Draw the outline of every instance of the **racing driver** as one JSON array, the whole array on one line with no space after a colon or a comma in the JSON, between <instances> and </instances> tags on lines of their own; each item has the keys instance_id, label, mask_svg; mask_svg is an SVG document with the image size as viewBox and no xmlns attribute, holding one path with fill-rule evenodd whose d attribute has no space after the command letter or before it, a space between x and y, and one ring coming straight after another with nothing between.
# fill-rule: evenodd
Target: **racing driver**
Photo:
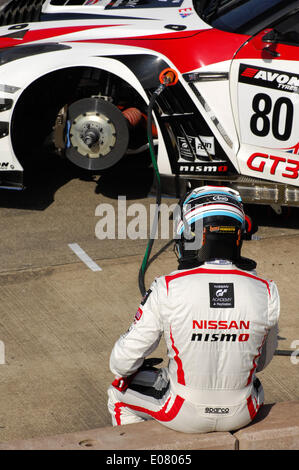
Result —
<instances>
[{"instance_id":1,"label":"racing driver","mask_svg":"<svg viewBox=\"0 0 299 470\"><path fill-rule=\"evenodd\" d=\"M231 431L247 425L256 415L264 400L263 388L255 374L267 366L273 357L277 344L278 319L280 306L278 290L274 282L263 279L256 274L256 262L241 256L242 239L246 238L246 220L241 199L239 193L227 187L205 186L192 190L182 201L177 219L175 243L179 263L178 270L154 281L140 305L134 320L128 331L117 340L110 356L110 368L116 379L108 390L108 407L114 426L154 419L173 430L189 433L201 433L215 431ZM162 333L166 342L169 361L168 367L152 368L145 358L153 352L159 343Z\"/></svg>"}]
</instances>

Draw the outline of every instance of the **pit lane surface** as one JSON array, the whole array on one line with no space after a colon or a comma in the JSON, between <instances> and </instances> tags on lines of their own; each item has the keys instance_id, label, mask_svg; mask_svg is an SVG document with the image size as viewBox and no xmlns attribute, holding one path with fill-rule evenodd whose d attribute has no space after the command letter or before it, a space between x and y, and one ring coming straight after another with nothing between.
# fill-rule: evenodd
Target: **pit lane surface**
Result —
<instances>
[{"instance_id":1,"label":"pit lane surface","mask_svg":"<svg viewBox=\"0 0 299 470\"><path fill-rule=\"evenodd\" d=\"M106 405L107 400L106 391L113 378L109 370L109 356L115 340L126 330L133 319L140 300L137 278L147 240L99 240L94 233L99 218L95 215L97 206L104 203L112 204L117 214L118 206L117 195L125 195L128 199L127 204L142 203L148 208L155 198L147 196L153 174L136 159L131 167L122 165L102 176L91 176L54 157L28 175L26 191L20 193L0 191L1 254L0 273L0 339L5 347L5 364L0 364L0 441L23 439L96 428L111 424ZM281 297L281 315L278 350L299 349L298 292L299 276L298 271L299 211L286 212L281 216L276 216L271 209L248 207L251 213L255 212L260 224L259 241L245 242L243 254L257 259L259 275L277 281ZM265 389L266 403L277 401L299 400L299 357L275 356L269 367L259 375ZM176 270L176 261L171 248L167 248L150 267L146 279L147 288L155 276ZM94 272L75 255L68 245L77 243L102 270ZM168 240L157 240L154 252L165 246ZM164 344L152 356L165 356ZM163 199L164 203L172 204L174 199Z\"/></svg>"}]
</instances>

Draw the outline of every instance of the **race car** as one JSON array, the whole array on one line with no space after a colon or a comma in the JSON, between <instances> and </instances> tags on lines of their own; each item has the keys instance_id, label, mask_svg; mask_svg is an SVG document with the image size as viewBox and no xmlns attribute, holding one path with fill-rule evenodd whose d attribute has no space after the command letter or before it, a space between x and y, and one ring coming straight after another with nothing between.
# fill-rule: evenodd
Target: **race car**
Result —
<instances>
[{"instance_id":1,"label":"race car","mask_svg":"<svg viewBox=\"0 0 299 470\"><path fill-rule=\"evenodd\" d=\"M95 0L51 0L30 2L26 0L3 0L0 6L0 21L5 24L0 29L0 187L22 189L27 160L36 155L41 158L43 145L51 143L58 153L76 165L92 172L99 172L113 166L128 154L142 152L149 146L146 128L148 106L153 95L170 72L173 78L155 100L152 131L159 171L166 187L182 187L186 185L223 184L238 190L245 202L271 204L276 207L299 205L299 70L299 0Z\"/></svg>"}]
</instances>

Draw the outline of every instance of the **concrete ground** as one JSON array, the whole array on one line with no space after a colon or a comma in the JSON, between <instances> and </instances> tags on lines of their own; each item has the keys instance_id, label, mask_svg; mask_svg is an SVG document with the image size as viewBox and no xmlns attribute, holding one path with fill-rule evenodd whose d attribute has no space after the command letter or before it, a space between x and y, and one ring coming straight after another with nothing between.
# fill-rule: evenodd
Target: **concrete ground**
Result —
<instances>
[{"instance_id":1,"label":"concrete ground","mask_svg":"<svg viewBox=\"0 0 299 470\"><path fill-rule=\"evenodd\" d=\"M0 365L0 441L40 437L97 428L111 424L106 405L106 390L113 378L108 367L109 356L115 340L126 330L133 319L140 300L137 279L147 240L99 240L94 233L99 217L95 215L98 204L109 203L117 210L117 193L128 196L128 206L134 203L144 203L147 208L155 200L146 196L150 181L150 173L138 168L129 178L123 170L108 172L102 177L91 178L67 164L53 160L29 177L27 190L22 193L0 192L0 226L1 232L0 271L0 339L5 348L5 364ZM279 338L279 350L299 349L299 327L298 316L299 294L299 275L297 266L299 262L299 210L276 217L270 209L248 207L249 211L254 212L260 222L259 241L245 242L243 254L257 260L259 274L277 282L281 296L281 314ZM287 356L276 355L267 369L259 375L264 386L267 403L299 399L299 363ZM146 287L157 276L176 269L175 257L169 247L151 265L146 277ZM69 243L77 243L103 270L93 272L69 249ZM154 247L154 253L166 244L168 240L159 240ZM154 356L166 356L163 343ZM173 204L174 199L163 199L164 203Z\"/></svg>"}]
</instances>

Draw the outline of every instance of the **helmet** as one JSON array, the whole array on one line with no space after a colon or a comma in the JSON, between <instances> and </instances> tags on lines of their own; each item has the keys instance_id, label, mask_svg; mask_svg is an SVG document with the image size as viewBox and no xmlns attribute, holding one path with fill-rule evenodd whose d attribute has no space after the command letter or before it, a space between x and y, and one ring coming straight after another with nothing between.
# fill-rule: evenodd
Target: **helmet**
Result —
<instances>
[{"instance_id":1,"label":"helmet","mask_svg":"<svg viewBox=\"0 0 299 470\"><path fill-rule=\"evenodd\" d=\"M186 268L202 264L203 262L214 259L230 260L236 264L243 260L242 264L245 266L244 262L245 258L241 258L241 253L242 241L246 236L246 226L248 226L248 219L245 215L241 198L239 193L232 188L219 186L203 186L194 189L186 195L180 204L176 220L176 234L175 247L178 259L182 268ZM250 265L250 269L254 269L257 263L246 260ZM251 263L255 264L254 268Z\"/></svg>"}]
</instances>

